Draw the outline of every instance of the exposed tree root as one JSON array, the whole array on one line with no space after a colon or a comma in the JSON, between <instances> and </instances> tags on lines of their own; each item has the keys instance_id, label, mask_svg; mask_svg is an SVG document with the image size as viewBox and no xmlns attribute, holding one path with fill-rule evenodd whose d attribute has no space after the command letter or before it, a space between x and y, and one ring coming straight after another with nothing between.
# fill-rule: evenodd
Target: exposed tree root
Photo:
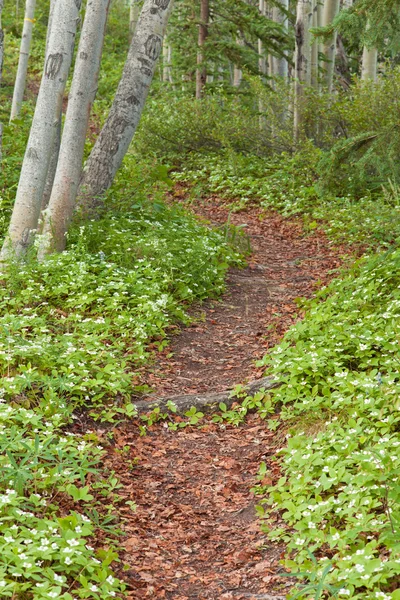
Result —
<instances>
[{"instance_id":1,"label":"exposed tree root","mask_svg":"<svg viewBox=\"0 0 400 600\"><path fill-rule=\"evenodd\" d=\"M167 409L167 402L173 402L177 408L177 414L183 414L193 407L205 413L215 410L219 403L223 402L229 407L239 399L231 395L232 389L224 392L203 394L202 395L194 394L173 396L165 398L161 398L154 401L142 401L135 403L139 415L150 412L156 408ZM275 388L280 384L276 380L271 377L268 377L248 383L244 388L248 395L253 395L263 389L267 390Z\"/></svg>"}]
</instances>

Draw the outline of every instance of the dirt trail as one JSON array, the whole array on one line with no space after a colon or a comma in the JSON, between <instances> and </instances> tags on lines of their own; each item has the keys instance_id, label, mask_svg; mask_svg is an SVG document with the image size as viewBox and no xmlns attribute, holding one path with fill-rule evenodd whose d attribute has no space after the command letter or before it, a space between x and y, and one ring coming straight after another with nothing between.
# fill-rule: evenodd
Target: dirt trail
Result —
<instances>
[{"instance_id":1,"label":"dirt trail","mask_svg":"<svg viewBox=\"0 0 400 600\"><path fill-rule=\"evenodd\" d=\"M187 429L171 432L162 425L153 426L146 437L138 437L137 427L125 424L114 431L115 449L110 449L109 462L125 486L119 494L138 505L136 513L124 509L125 552L121 555L126 568L121 574L129 584L131 600L147 598L178 600L258 600L282 596L282 578L278 574L282 549L269 543L260 532L255 509L256 500L250 490L256 481L257 470L262 459L268 463L272 481L279 475L279 468L272 459L277 447L282 446L282 435L268 431L261 421L253 415L242 428L223 427L210 423L203 429ZM263 356L297 318L295 297L312 295L317 280L325 282L332 276L330 272L340 265L339 250L334 251L322 233L305 238L300 224L271 214L261 220L257 208L231 216L233 224L246 224L254 251L249 266L243 270L234 270L229 274L227 291L221 301L208 302L202 309L205 313L205 321L182 330L146 378L156 390L156 396L223 390L243 381L260 377L262 373L254 367L254 360ZM195 208L197 212L215 222L226 223L228 212L213 199ZM166 358L172 348L173 358ZM129 463L136 458L137 466Z\"/></svg>"}]
</instances>

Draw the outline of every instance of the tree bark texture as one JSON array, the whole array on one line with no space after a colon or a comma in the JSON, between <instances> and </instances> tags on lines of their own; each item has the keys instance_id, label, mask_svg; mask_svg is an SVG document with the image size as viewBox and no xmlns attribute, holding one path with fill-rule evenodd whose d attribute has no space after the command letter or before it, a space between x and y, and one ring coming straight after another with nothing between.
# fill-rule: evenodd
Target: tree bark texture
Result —
<instances>
[{"instance_id":1,"label":"tree bark texture","mask_svg":"<svg viewBox=\"0 0 400 600\"><path fill-rule=\"evenodd\" d=\"M273 74L280 77L286 81L287 81L288 77L288 64L287 59L283 58L273 57ZM287 15L276 6L273 6L273 20L278 23L282 24L286 31L288 28L288 19ZM289 0L280 0L280 3L283 9L289 10Z\"/></svg>"},{"instance_id":2,"label":"tree bark texture","mask_svg":"<svg viewBox=\"0 0 400 600\"><path fill-rule=\"evenodd\" d=\"M363 50L362 63L362 80L367 81L369 80L376 81L377 77L378 56L378 52L377 48L364 46ZM371 26L369 22L367 24L367 32Z\"/></svg>"},{"instance_id":3,"label":"tree bark texture","mask_svg":"<svg viewBox=\"0 0 400 600\"><path fill-rule=\"evenodd\" d=\"M163 82L168 83L173 83L172 74L171 62L172 58L172 47L168 40L164 37L163 46Z\"/></svg>"},{"instance_id":4,"label":"tree bark texture","mask_svg":"<svg viewBox=\"0 0 400 600\"><path fill-rule=\"evenodd\" d=\"M294 130L295 140L298 140L302 123L304 104L304 86L311 85L311 39L310 28L312 24L313 14L312 0L299 0L297 7L297 15L295 31L296 42L295 57L295 80L294 84L295 88L294 111Z\"/></svg>"},{"instance_id":5,"label":"tree bark texture","mask_svg":"<svg viewBox=\"0 0 400 600\"><path fill-rule=\"evenodd\" d=\"M26 0L25 16L21 41L19 60L13 96L10 120L11 121L19 116L23 100L25 90L29 56L33 30L34 18L36 4L36 0Z\"/></svg>"},{"instance_id":6,"label":"tree bark texture","mask_svg":"<svg viewBox=\"0 0 400 600\"><path fill-rule=\"evenodd\" d=\"M130 0L130 19L129 24L130 34L130 38L132 39L134 35L136 28L140 12L140 7L139 0Z\"/></svg>"},{"instance_id":7,"label":"tree bark texture","mask_svg":"<svg viewBox=\"0 0 400 600\"><path fill-rule=\"evenodd\" d=\"M79 191L79 203L89 209L99 204L101 195L110 187L128 149L139 122L154 74L157 61L162 51L163 39L169 16L172 9L173 0L145 0L135 33L129 51L122 76L109 115L86 164Z\"/></svg>"},{"instance_id":8,"label":"tree bark texture","mask_svg":"<svg viewBox=\"0 0 400 600\"><path fill-rule=\"evenodd\" d=\"M324 42L323 48L323 52L325 56L325 74L324 78L325 86L330 93L332 91L334 70L335 65L336 47L337 33L333 32L331 36ZM331 25L338 13L340 8L340 0L325 0L323 15L323 26L327 27Z\"/></svg>"},{"instance_id":9,"label":"tree bark texture","mask_svg":"<svg viewBox=\"0 0 400 600\"><path fill-rule=\"evenodd\" d=\"M63 96L72 58L73 48L78 20L81 0L56 0L52 25L45 61L45 65L26 151L24 158L14 207L8 233L1 252L1 259L5 260L15 256L22 256L30 245L37 230L43 194L58 120L62 106Z\"/></svg>"},{"instance_id":10,"label":"tree bark texture","mask_svg":"<svg viewBox=\"0 0 400 600\"><path fill-rule=\"evenodd\" d=\"M79 44L61 143L56 173L48 206L46 210L38 255L39 260L43 259L45 255L51 252L64 250L66 243L66 234L73 215L79 182L81 176L85 142L91 109L96 93L108 12L110 0L88 0L86 7L86 13Z\"/></svg>"},{"instance_id":11,"label":"tree bark texture","mask_svg":"<svg viewBox=\"0 0 400 600\"><path fill-rule=\"evenodd\" d=\"M318 89L319 81L319 44L317 39L312 40L311 57L311 84L314 89ZM319 0L313 0L313 10L312 27L315 28L320 26L320 22L319 18L321 14L319 10Z\"/></svg>"},{"instance_id":12,"label":"tree bark texture","mask_svg":"<svg viewBox=\"0 0 400 600\"><path fill-rule=\"evenodd\" d=\"M62 109L60 109L59 117L55 126L55 133L51 155L42 199L41 208L41 214L47 208L51 193L56 171L58 160L61 140L62 126ZM46 50L45 54L47 54L54 10L56 0L50 0L49 16L48 21L46 44ZM39 232L41 233L43 223L42 220L39 224Z\"/></svg>"},{"instance_id":13,"label":"tree bark texture","mask_svg":"<svg viewBox=\"0 0 400 600\"><path fill-rule=\"evenodd\" d=\"M196 99L200 99L202 97L207 78L207 70L205 64L205 60L204 47L206 39L208 35L209 15L209 0L200 0L200 19L198 41L197 69L196 74Z\"/></svg>"}]
</instances>

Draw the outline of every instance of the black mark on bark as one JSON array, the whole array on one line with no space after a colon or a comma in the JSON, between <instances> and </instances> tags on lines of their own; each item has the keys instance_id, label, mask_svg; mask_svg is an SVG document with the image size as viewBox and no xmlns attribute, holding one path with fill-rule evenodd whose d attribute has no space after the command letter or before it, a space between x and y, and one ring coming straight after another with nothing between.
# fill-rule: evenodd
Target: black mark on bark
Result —
<instances>
[{"instance_id":1,"label":"black mark on bark","mask_svg":"<svg viewBox=\"0 0 400 600\"><path fill-rule=\"evenodd\" d=\"M38 153L36 149L32 147L30 147L27 151L27 158L32 160L37 161L39 158Z\"/></svg>"},{"instance_id":2,"label":"black mark on bark","mask_svg":"<svg viewBox=\"0 0 400 600\"><path fill-rule=\"evenodd\" d=\"M46 64L45 72L45 76L50 79L55 79L59 73L64 59L62 53L56 53L58 54L53 54L48 57Z\"/></svg>"},{"instance_id":3,"label":"black mark on bark","mask_svg":"<svg viewBox=\"0 0 400 600\"><path fill-rule=\"evenodd\" d=\"M151 60L155 61L159 57L162 47L162 40L158 36L154 35L150 35L147 40L145 44L145 53Z\"/></svg>"},{"instance_id":4,"label":"black mark on bark","mask_svg":"<svg viewBox=\"0 0 400 600\"><path fill-rule=\"evenodd\" d=\"M169 6L170 2L170 0L154 0L154 2L156 6L151 8L150 12L152 13L150 14L155 14L160 10L164 10Z\"/></svg>"},{"instance_id":5,"label":"black mark on bark","mask_svg":"<svg viewBox=\"0 0 400 600\"><path fill-rule=\"evenodd\" d=\"M87 53L82 51L80 54L80 59L85 60L89 59L88 58L88 54Z\"/></svg>"},{"instance_id":6,"label":"black mark on bark","mask_svg":"<svg viewBox=\"0 0 400 600\"><path fill-rule=\"evenodd\" d=\"M138 57L138 59L141 64L140 72L145 75L149 77L153 76L152 75L152 63L148 60L142 57Z\"/></svg>"},{"instance_id":7,"label":"black mark on bark","mask_svg":"<svg viewBox=\"0 0 400 600\"><path fill-rule=\"evenodd\" d=\"M129 105L139 106L140 105L140 101L139 100L136 96L132 95L128 97L127 100L126 100Z\"/></svg>"},{"instance_id":8,"label":"black mark on bark","mask_svg":"<svg viewBox=\"0 0 400 600\"><path fill-rule=\"evenodd\" d=\"M82 2L82 0L75 0L75 4L78 10L80 10Z\"/></svg>"},{"instance_id":9,"label":"black mark on bark","mask_svg":"<svg viewBox=\"0 0 400 600\"><path fill-rule=\"evenodd\" d=\"M118 117L113 119L112 123L110 123L110 128L104 138L101 149L107 154L113 156L117 153L122 135L125 130L130 124L124 119Z\"/></svg>"}]
</instances>

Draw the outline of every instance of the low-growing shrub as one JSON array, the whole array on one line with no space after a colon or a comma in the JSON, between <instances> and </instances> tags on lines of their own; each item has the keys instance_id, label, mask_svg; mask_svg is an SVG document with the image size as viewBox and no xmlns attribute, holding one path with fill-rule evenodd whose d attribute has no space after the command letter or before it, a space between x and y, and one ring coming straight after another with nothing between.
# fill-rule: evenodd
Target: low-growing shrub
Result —
<instances>
[{"instance_id":1,"label":"low-growing shrub","mask_svg":"<svg viewBox=\"0 0 400 600\"><path fill-rule=\"evenodd\" d=\"M332 567L325 577L326 583L335 586L339 597L364 598L397 598L400 583L399 508L400 443L399 412L400 259L400 251L396 250L364 259L340 280L335 280L310 303L305 319L290 330L279 345L263 361L269 372L281 380L283 385L274 393L275 403L282 406L282 418L296 422L288 436L288 446L282 450L282 477L274 487L260 490L268 495L258 508L267 525L270 515L278 511L287 525L271 533L274 538L283 540L288 544L287 568L294 572L311 573L319 578L327 565Z\"/></svg>"}]
</instances>

